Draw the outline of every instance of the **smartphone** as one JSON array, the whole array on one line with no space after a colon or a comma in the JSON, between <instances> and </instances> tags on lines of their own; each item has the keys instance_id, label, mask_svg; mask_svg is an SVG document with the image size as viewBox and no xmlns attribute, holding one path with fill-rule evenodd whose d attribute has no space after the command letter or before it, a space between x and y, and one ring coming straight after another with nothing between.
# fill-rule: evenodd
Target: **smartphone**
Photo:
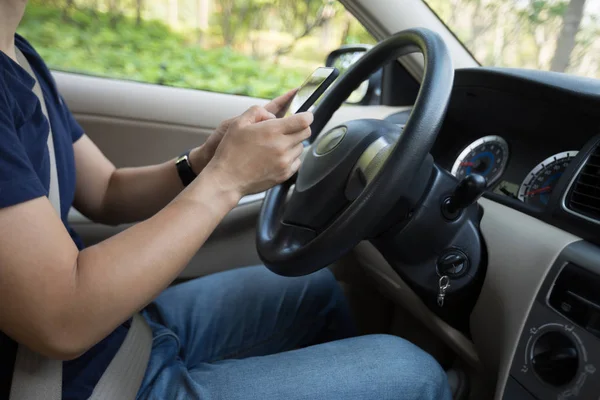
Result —
<instances>
[{"instance_id":1,"label":"smartphone","mask_svg":"<svg viewBox=\"0 0 600 400\"><path fill-rule=\"evenodd\" d=\"M288 110L286 116L302 112L308 111L313 105L322 95L325 91L336 79L339 75L339 69L332 67L320 67L315 70L305 81L300 87L291 102Z\"/></svg>"}]
</instances>

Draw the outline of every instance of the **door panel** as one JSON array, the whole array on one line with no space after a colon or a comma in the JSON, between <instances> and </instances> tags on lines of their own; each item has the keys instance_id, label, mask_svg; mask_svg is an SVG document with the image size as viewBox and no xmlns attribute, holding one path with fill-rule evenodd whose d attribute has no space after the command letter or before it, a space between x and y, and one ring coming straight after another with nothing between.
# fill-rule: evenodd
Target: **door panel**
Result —
<instances>
[{"instance_id":1,"label":"door panel","mask_svg":"<svg viewBox=\"0 0 600 400\"><path fill-rule=\"evenodd\" d=\"M267 100L208 92L121 81L56 72L54 76L61 92L71 110L88 135L117 167L145 165L164 161L173 158L188 149L203 143L221 121L240 114L252 105L265 104ZM247 196L223 221L196 255L182 274L182 278L189 278L226 269L260 263L255 248L255 226L262 196ZM92 223L77 212L72 212L69 217L73 227L88 246L99 242L127 228L128 224L114 227ZM382 118L406 108L378 106L343 106L334 116L325 129L349 120L359 118Z\"/></svg>"},{"instance_id":2,"label":"door panel","mask_svg":"<svg viewBox=\"0 0 600 400\"><path fill-rule=\"evenodd\" d=\"M150 122L119 117L96 116L87 114L74 113L77 120L85 130L87 134L92 140L117 167L129 167L160 163L177 156L190 148L195 147L204 142L209 135L213 132L214 128L195 128L182 125L159 122Z\"/></svg>"},{"instance_id":3,"label":"door panel","mask_svg":"<svg viewBox=\"0 0 600 400\"><path fill-rule=\"evenodd\" d=\"M215 230L209 239L192 259L187 267L179 277L183 279L201 276L228 269L251 265L261 264L255 246L255 229L257 216L261 205L260 201L253 201L237 207L229 213ZM111 226L95 224L81 216L81 214L75 212L70 214L70 224L81 236L87 246L95 244L130 227L130 224Z\"/></svg>"},{"instance_id":4,"label":"door panel","mask_svg":"<svg viewBox=\"0 0 600 400\"><path fill-rule=\"evenodd\" d=\"M117 167L145 165L152 163L161 162L178 155L185 150L203 143L221 121L240 114L254 104L264 104L266 100L254 99L246 97L123 81L56 72L54 76L61 92L73 113L88 135Z\"/></svg>"},{"instance_id":5,"label":"door panel","mask_svg":"<svg viewBox=\"0 0 600 400\"><path fill-rule=\"evenodd\" d=\"M231 116L237 115L252 105L266 103L266 100L255 99L247 97L211 92L178 88L127 81L109 79L59 72L54 72L54 76L61 92L68 102L73 112L85 114L133 119L142 121L161 122L200 128L213 128L221 121Z\"/></svg>"}]
</instances>

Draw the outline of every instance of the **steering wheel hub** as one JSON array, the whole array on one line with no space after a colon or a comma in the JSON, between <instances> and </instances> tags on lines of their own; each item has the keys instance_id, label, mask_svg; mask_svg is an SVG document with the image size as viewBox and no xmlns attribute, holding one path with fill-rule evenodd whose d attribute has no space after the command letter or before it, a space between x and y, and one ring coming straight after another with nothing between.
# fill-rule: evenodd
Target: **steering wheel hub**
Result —
<instances>
[{"instance_id":1,"label":"steering wheel hub","mask_svg":"<svg viewBox=\"0 0 600 400\"><path fill-rule=\"evenodd\" d=\"M326 154L330 152L338 146L345 136L347 131L347 127L343 126L339 126L331 130L321 137L315 144L315 154L321 156Z\"/></svg>"},{"instance_id":2,"label":"steering wheel hub","mask_svg":"<svg viewBox=\"0 0 600 400\"><path fill-rule=\"evenodd\" d=\"M388 142L393 140L398 134L400 129L397 125L384 121L368 119L350 121L343 125L334 128L321 136L306 154L302 167L300 168L293 193L286 206L283 216L283 221L289 224L309 228L317 232L321 231L335 216L355 198L348 198L346 189L349 178L359 162L376 141L385 138ZM324 153L320 154L319 149L325 147L331 149Z\"/></svg>"}]
</instances>

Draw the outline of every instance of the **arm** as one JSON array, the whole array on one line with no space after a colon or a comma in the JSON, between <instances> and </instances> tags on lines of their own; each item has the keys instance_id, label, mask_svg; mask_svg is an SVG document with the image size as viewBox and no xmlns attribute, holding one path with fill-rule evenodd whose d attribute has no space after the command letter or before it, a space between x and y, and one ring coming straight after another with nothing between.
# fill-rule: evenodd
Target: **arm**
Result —
<instances>
[{"instance_id":1,"label":"arm","mask_svg":"<svg viewBox=\"0 0 600 400\"><path fill-rule=\"evenodd\" d=\"M88 137L85 135L74 144L75 159L77 171L76 191L74 205L80 211L92 220L108 224L114 224L139 221L150 217L171 201L183 188L177 173L174 160L152 166L116 169ZM210 161L229 126L235 118L223 122L205 144L192 150L190 154L191 164L195 173L199 174ZM283 116L296 91L294 90L273 100L264 107L267 111L279 117Z\"/></svg>"},{"instance_id":2,"label":"arm","mask_svg":"<svg viewBox=\"0 0 600 400\"><path fill-rule=\"evenodd\" d=\"M120 324L147 304L175 278L225 215L243 195L263 190L288 178L299 168L303 141L310 136L311 114L303 114L279 120L262 108L254 107L234 122L225 135L213 159L196 180L156 215L95 246L79 252L47 199L39 198L0 210L0 291L0 329L17 341L44 355L62 359L75 358L106 336ZM247 162L240 166L235 163L243 154Z\"/></svg>"},{"instance_id":3,"label":"arm","mask_svg":"<svg viewBox=\"0 0 600 400\"><path fill-rule=\"evenodd\" d=\"M109 224L116 224L143 220L148 218L168 204L184 188L177 173L174 160L170 160L161 164L142 167L116 169L113 165L90 139L84 134L74 145L75 162L77 171L76 188L74 203L75 208L94 221ZM199 163L200 156L204 156L204 150L200 147L192 151L198 154L194 166L198 165L196 172L201 172L204 168L208 161Z\"/></svg>"}]
</instances>

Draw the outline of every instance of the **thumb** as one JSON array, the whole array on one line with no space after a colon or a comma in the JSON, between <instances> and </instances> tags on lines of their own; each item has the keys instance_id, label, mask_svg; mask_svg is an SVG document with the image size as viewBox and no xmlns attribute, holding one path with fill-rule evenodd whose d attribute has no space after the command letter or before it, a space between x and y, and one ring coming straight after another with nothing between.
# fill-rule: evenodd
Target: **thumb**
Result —
<instances>
[{"instance_id":1,"label":"thumb","mask_svg":"<svg viewBox=\"0 0 600 400\"><path fill-rule=\"evenodd\" d=\"M266 110L274 114L280 118L284 116L298 90L299 89L294 89L289 91L285 94L280 96L268 103L265 107Z\"/></svg>"}]
</instances>

